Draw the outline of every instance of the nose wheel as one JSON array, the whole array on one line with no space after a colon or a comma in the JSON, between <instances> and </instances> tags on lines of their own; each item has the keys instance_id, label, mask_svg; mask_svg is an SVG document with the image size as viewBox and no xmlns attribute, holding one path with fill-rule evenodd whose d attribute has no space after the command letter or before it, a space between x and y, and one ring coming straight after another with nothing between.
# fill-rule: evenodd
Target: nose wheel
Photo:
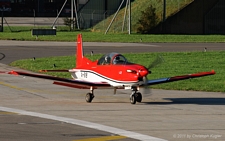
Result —
<instances>
[{"instance_id":1,"label":"nose wheel","mask_svg":"<svg viewBox=\"0 0 225 141\"><path fill-rule=\"evenodd\" d=\"M142 100L142 94L139 92L135 92L131 94L130 99L130 103L132 104L136 104L136 102L141 102Z\"/></svg>"}]
</instances>

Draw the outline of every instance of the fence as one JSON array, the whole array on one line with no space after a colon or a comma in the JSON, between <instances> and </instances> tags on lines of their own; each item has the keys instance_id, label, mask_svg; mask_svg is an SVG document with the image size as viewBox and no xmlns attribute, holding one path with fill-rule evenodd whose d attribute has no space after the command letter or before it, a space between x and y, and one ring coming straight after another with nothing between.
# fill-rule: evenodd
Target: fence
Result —
<instances>
[{"instance_id":1,"label":"fence","mask_svg":"<svg viewBox=\"0 0 225 141\"><path fill-rule=\"evenodd\" d=\"M206 14L205 19L205 34L225 34L225 1L223 0L221 0Z\"/></svg>"},{"instance_id":2,"label":"fence","mask_svg":"<svg viewBox=\"0 0 225 141\"><path fill-rule=\"evenodd\" d=\"M114 15L115 11L109 11L111 10L106 11L102 10L87 9L78 13L79 23L81 29L90 29L94 31L102 32L104 33L109 26L110 22L111 22ZM202 19L204 19L203 23L197 23L205 28L200 30L206 34L225 34L225 2L224 0L219 0L218 4L213 7ZM141 15L141 11L144 11L147 6L151 5L156 8L156 12L159 18L159 22L163 20L163 0L140 0L142 1L146 1L146 3L139 4L136 0L132 2L131 21L131 29L134 33L138 25L137 23ZM41 26L51 26L55 18L55 17L48 18L28 17L24 18L18 17L17 18L13 17L5 17L10 27L15 25L18 26L26 25L24 26L32 26L36 27ZM128 28L128 14L125 15L125 11L128 12L124 6L118 14L110 27L109 32L127 32ZM166 0L166 17L169 17L181 10L185 13L189 11L182 10L185 6L194 0ZM181 18L182 14L175 18L174 22L176 22L176 26L180 26L179 32L175 32L184 34L187 29L196 25L195 22L189 23L190 19L194 19L190 13L188 16L184 16ZM65 26L63 22L64 17L60 17L56 25L59 26ZM206 3L198 6L200 7L206 7ZM195 16L200 13L194 13ZM198 10L202 13L201 9ZM5 22L3 26L6 26ZM186 29L184 31L180 29ZM199 32L198 34L203 34Z\"/></svg>"},{"instance_id":3,"label":"fence","mask_svg":"<svg viewBox=\"0 0 225 141\"><path fill-rule=\"evenodd\" d=\"M91 30L101 32L105 32L113 18L115 11L100 11L92 10L92 12L90 8L89 13L83 13L82 10L79 14L79 17L80 27L85 28L91 28ZM159 1L154 0L150 0L145 3L135 3L135 1L131 4L135 5L131 12L131 28L134 32L135 31L138 25L137 23L141 15L141 11L144 11L147 6L151 5L156 8L156 13L159 17L159 21L160 23L163 19L163 0L157 0ZM123 7L115 18L109 30L109 32L127 32L128 28L128 9L125 8L127 7ZM187 5L192 2L194 1L192 0L167 0L166 7L166 17L168 17L179 11Z\"/></svg>"}]
</instances>

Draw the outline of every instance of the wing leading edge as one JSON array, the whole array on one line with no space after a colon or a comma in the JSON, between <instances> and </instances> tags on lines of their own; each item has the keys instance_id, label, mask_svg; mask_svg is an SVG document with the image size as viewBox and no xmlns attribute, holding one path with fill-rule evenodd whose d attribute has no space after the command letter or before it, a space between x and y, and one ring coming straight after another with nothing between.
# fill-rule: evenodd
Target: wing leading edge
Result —
<instances>
[{"instance_id":1,"label":"wing leading edge","mask_svg":"<svg viewBox=\"0 0 225 141\"><path fill-rule=\"evenodd\" d=\"M53 84L70 87L83 89L87 89L94 88L92 89L103 88L107 88L112 87L110 84L106 83L99 83L84 81L75 80L71 79L62 78L53 76L37 74L30 73L17 71L9 71L11 72L6 72L6 73L14 75L20 75L39 78L51 80L55 81L53 83ZM215 71L213 70L209 72L202 72L191 74L183 75L179 76L175 76L171 77L156 79L147 81L147 85L154 85L163 83L167 83L170 82L183 80L193 78L202 77L210 75L214 75L215 73Z\"/></svg>"},{"instance_id":2,"label":"wing leading edge","mask_svg":"<svg viewBox=\"0 0 225 141\"><path fill-rule=\"evenodd\" d=\"M191 74L184 75L171 77L163 78L158 79L150 80L146 83L149 85L153 85L158 84L171 82L176 81L188 79L193 78L201 77L210 75L214 75L215 73L215 71L213 70L210 72L202 72Z\"/></svg>"},{"instance_id":3,"label":"wing leading edge","mask_svg":"<svg viewBox=\"0 0 225 141\"><path fill-rule=\"evenodd\" d=\"M54 80L53 84L65 86L69 87L85 89L90 89L90 87L94 87L92 88L97 89L99 87L111 87L111 85L107 83L97 83L85 81L82 81L70 79L62 78L53 76L37 74L30 73L17 71L11 71L6 73L9 73L7 74L17 75L21 75L26 76L39 78L51 80Z\"/></svg>"}]
</instances>

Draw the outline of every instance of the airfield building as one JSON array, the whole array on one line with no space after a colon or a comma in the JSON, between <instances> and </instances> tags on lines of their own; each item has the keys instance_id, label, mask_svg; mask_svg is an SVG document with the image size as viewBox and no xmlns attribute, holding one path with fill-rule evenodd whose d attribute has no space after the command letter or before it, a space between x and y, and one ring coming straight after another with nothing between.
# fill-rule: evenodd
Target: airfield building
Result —
<instances>
[{"instance_id":1,"label":"airfield building","mask_svg":"<svg viewBox=\"0 0 225 141\"><path fill-rule=\"evenodd\" d=\"M175 13L162 22L151 31L151 33L156 34L219 34L225 34L225 0L193 0L190 4L183 7L176 13ZM60 15L62 17L70 17L71 9L71 0L0 0L0 11L5 10L4 16L15 17L56 17L60 11L63 5L65 5ZM76 6L80 20L82 20L82 28L89 28L111 15L115 13L118 8L123 0L73 0L76 2Z\"/></svg>"}]
</instances>

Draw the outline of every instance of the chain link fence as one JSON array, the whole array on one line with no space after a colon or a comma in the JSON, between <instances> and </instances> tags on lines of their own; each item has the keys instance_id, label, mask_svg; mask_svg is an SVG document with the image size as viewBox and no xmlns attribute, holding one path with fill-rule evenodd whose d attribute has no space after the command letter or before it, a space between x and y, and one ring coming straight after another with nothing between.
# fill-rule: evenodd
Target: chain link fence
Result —
<instances>
[{"instance_id":1,"label":"chain link fence","mask_svg":"<svg viewBox=\"0 0 225 141\"><path fill-rule=\"evenodd\" d=\"M79 19L80 27L87 29L88 28L96 32L105 32L109 27L109 32L117 33L118 32L122 32L127 33L129 24L128 26L129 14L128 16L129 9L125 6L121 8L117 15L115 15L115 11L103 11L92 10L92 12L86 13L79 12ZM163 19L164 5L164 0L155 0L153 1L148 1L144 2L139 5L136 5L138 4L134 2L132 3L131 14L131 30L135 33L138 26L138 24L137 23L141 15L141 11L144 11L147 7L151 5L156 8L156 14L158 15L159 21L160 23ZM189 4L195 0L167 0L166 3L166 17L172 16L174 14L178 12L182 9ZM112 26L109 26L111 22L112 22ZM113 19L114 15L115 16L115 17L114 21Z\"/></svg>"},{"instance_id":2,"label":"chain link fence","mask_svg":"<svg viewBox=\"0 0 225 141\"><path fill-rule=\"evenodd\" d=\"M115 10L99 10L89 9L84 10L78 13L79 25L81 29L87 29L92 31L105 33L108 27L109 28L108 32L115 33L128 33L128 22L129 18L128 13L129 12L126 8L126 0L124 0L124 4L116 16L115 16ZM218 0L218 3L214 6L212 6L212 9L207 12L204 16L204 34L225 34L225 0ZM164 0L140 0L144 3L139 4L136 0L132 2L131 15L131 32L136 32L137 27L139 26L137 23L141 15L141 11L144 11L147 7L151 5L156 8L156 12L159 19L159 23L163 21L164 4ZM3 22L4 26L29 26L37 28L43 26L51 27L56 17L15 17L5 16ZM189 4L195 0L166 0L166 17L169 18L177 13ZM56 25L58 27L65 27L64 21L62 20L66 17L61 17L57 20ZM182 17L182 19L189 19L192 17ZM0 30L2 25L0 23ZM108 25L112 22L111 26ZM112 20L114 16L116 17Z\"/></svg>"},{"instance_id":3,"label":"chain link fence","mask_svg":"<svg viewBox=\"0 0 225 141\"><path fill-rule=\"evenodd\" d=\"M224 0L220 0L205 16L205 34L225 34L225 2Z\"/></svg>"}]
</instances>

